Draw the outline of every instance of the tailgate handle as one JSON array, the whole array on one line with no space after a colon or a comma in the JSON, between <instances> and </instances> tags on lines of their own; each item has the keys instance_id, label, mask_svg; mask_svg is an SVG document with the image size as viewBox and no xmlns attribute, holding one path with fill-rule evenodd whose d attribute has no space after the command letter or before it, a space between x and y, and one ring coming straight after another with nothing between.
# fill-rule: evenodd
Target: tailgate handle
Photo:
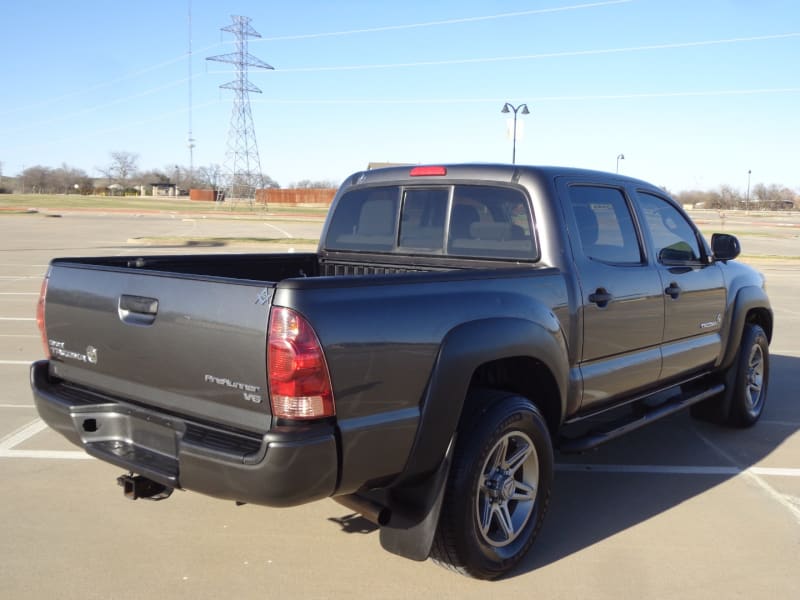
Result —
<instances>
[{"instance_id":1,"label":"tailgate handle","mask_svg":"<svg viewBox=\"0 0 800 600\"><path fill-rule=\"evenodd\" d=\"M124 322L136 325L149 325L154 322L158 311L158 299L129 295L121 295L119 299L118 312L120 319Z\"/></svg>"}]
</instances>

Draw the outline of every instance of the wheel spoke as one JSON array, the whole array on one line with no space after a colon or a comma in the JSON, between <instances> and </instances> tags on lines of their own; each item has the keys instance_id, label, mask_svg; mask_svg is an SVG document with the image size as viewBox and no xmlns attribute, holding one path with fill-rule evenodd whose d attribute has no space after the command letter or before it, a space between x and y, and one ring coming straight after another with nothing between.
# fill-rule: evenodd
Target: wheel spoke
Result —
<instances>
[{"instance_id":1,"label":"wheel spoke","mask_svg":"<svg viewBox=\"0 0 800 600\"><path fill-rule=\"evenodd\" d=\"M494 504L486 497L481 508L481 512L480 529L484 536L488 534L491 524Z\"/></svg>"},{"instance_id":2,"label":"wheel spoke","mask_svg":"<svg viewBox=\"0 0 800 600\"><path fill-rule=\"evenodd\" d=\"M536 493L536 488L521 481L516 481L514 493L510 499L520 501L531 501L535 499Z\"/></svg>"},{"instance_id":3,"label":"wheel spoke","mask_svg":"<svg viewBox=\"0 0 800 600\"><path fill-rule=\"evenodd\" d=\"M532 447L526 443L511 457L507 461L507 468L509 473L513 474L522 466L533 451Z\"/></svg>"},{"instance_id":4,"label":"wheel spoke","mask_svg":"<svg viewBox=\"0 0 800 600\"><path fill-rule=\"evenodd\" d=\"M488 472L493 472L502 468L505 461L505 457L508 450L508 438L503 438L497 445L489 463L489 467Z\"/></svg>"},{"instance_id":5,"label":"wheel spoke","mask_svg":"<svg viewBox=\"0 0 800 600\"><path fill-rule=\"evenodd\" d=\"M507 503L503 502L503 503L495 505L496 507L495 512L498 524L503 532L507 540L513 537L515 533L512 518L510 512L509 512Z\"/></svg>"}]
</instances>

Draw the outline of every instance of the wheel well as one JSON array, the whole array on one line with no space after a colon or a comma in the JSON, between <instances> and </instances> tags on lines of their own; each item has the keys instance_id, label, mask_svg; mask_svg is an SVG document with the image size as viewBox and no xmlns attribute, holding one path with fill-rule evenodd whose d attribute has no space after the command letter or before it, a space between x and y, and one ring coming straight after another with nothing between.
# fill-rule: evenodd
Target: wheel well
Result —
<instances>
[{"instance_id":1,"label":"wheel well","mask_svg":"<svg viewBox=\"0 0 800 600\"><path fill-rule=\"evenodd\" d=\"M759 325L764 331L769 341L771 342L772 334L772 319L770 313L766 309L760 308L749 311L746 317L746 322Z\"/></svg>"},{"instance_id":2,"label":"wheel well","mask_svg":"<svg viewBox=\"0 0 800 600\"><path fill-rule=\"evenodd\" d=\"M560 426L562 414L560 395L556 381L549 369L545 364L531 357L518 356L501 359L486 363L477 368L472 377L470 386L491 388L513 392L529 399L538 407L545 419L552 435L555 436Z\"/></svg>"}]
</instances>

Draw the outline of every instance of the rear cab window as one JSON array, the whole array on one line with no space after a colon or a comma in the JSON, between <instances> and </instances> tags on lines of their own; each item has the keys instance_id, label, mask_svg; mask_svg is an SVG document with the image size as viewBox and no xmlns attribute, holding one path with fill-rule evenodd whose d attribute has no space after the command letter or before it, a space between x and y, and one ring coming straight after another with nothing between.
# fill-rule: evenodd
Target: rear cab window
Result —
<instances>
[{"instance_id":1,"label":"rear cab window","mask_svg":"<svg viewBox=\"0 0 800 600\"><path fill-rule=\"evenodd\" d=\"M326 250L407 254L429 254L481 259L538 260L538 247L527 197L520 189L497 185L467 185L419 186L378 186L348 191L340 198L328 228L325 244Z\"/></svg>"}]
</instances>

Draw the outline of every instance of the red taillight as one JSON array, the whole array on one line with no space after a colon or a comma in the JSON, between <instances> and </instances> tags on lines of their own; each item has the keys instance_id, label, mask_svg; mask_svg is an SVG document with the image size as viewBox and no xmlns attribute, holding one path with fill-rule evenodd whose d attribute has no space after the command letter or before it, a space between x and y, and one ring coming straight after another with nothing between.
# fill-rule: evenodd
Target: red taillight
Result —
<instances>
[{"instance_id":1,"label":"red taillight","mask_svg":"<svg viewBox=\"0 0 800 600\"><path fill-rule=\"evenodd\" d=\"M448 173L446 167L442 166L419 166L411 169L410 176L444 176Z\"/></svg>"},{"instance_id":2,"label":"red taillight","mask_svg":"<svg viewBox=\"0 0 800 600\"><path fill-rule=\"evenodd\" d=\"M313 329L305 319L291 309L274 306L271 310L267 354L267 364L272 410L274 416L287 419L300 420L317 419L334 416L335 409L329 373L321 346Z\"/></svg>"},{"instance_id":3,"label":"red taillight","mask_svg":"<svg viewBox=\"0 0 800 600\"><path fill-rule=\"evenodd\" d=\"M50 359L50 354L48 341L48 337L46 332L45 311L47 289L49 280L49 271L42 282L40 294L37 304L36 315L36 320L42 339L45 356Z\"/></svg>"}]
</instances>

